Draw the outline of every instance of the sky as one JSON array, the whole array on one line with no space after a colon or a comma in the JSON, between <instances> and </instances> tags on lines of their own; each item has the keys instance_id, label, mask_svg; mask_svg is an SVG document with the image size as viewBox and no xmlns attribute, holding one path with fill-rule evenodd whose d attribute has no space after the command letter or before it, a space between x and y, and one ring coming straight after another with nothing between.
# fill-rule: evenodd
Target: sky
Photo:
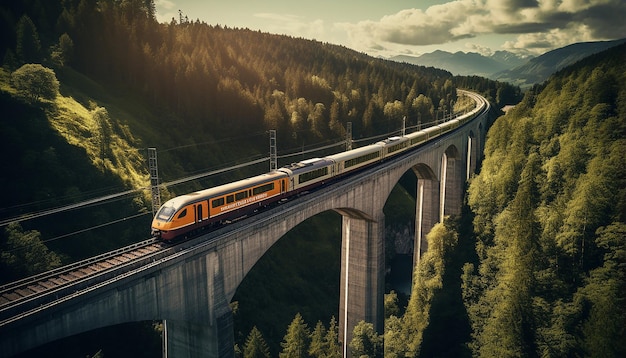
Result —
<instances>
[{"instance_id":1,"label":"sky","mask_svg":"<svg viewBox=\"0 0 626 358\"><path fill-rule=\"evenodd\" d=\"M504 49L521 55L536 55L577 42L610 40L626 38L626 0L373 0L309 0L305 2L294 0L155 0L158 22L169 22L174 18L179 20L179 11L191 21L199 20L208 24L225 26L231 28L245 28L341 45L372 56L391 57L397 55L417 56L439 50L454 52L477 52L487 56Z\"/></svg>"}]
</instances>

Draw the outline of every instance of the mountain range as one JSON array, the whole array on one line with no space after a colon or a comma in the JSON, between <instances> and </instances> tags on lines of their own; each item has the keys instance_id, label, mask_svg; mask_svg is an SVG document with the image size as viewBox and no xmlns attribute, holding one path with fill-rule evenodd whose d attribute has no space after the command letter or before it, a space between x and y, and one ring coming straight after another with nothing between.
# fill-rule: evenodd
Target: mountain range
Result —
<instances>
[{"instance_id":1,"label":"mountain range","mask_svg":"<svg viewBox=\"0 0 626 358\"><path fill-rule=\"evenodd\" d=\"M496 51L492 56L486 56L473 52L466 53L461 51L454 53L438 50L418 56L412 56L402 55L391 57L390 60L424 66L440 68L449 71L455 75L476 75L499 81L512 83L523 88L528 88L534 84L543 82L553 73L590 55L626 42L626 38L620 40L577 43L553 50L536 57L525 57L506 51Z\"/></svg>"}]
</instances>

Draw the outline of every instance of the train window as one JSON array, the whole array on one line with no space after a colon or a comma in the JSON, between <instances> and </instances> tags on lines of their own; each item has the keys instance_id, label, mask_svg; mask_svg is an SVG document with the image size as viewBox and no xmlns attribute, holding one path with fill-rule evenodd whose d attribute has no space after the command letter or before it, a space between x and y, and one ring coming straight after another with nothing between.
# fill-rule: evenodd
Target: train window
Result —
<instances>
[{"instance_id":1,"label":"train window","mask_svg":"<svg viewBox=\"0 0 626 358\"><path fill-rule=\"evenodd\" d=\"M408 142L404 142L402 143L396 144L392 146L388 147L387 153L391 153L407 147Z\"/></svg>"},{"instance_id":2,"label":"train window","mask_svg":"<svg viewBox=\"0 0 626 358\"><path fill-rule=\"evenodd\" d=\"M312 171L310 172L299 175L299 183L303 183L320 177L324 176L328 174L328 167L324 167Z\"/></svg>"},{"instance_id":3,"label":"train window","mask_svg":"<svg viewBox=\"0 0 626 358\"><path fill-rule=\"evenodd\" d=\"M178 216L177 218L179 219L185 217L187 213L187 209L185 208Z\"/></svg>"},{"instance_id":4,"label":"train window","mask_svg":"<svg viewBox=\"0 0 626 358\"><path fill-rule=\"evenodd\" d=\"M413 145L420 142L425 140L428 137L425 135L421 135L417 137L416 137L411 140L411 145Z\"/></svg>"},{"instance_id":5,"label":"train window","mask_svg":"<svg viewBox=\"0 0 626 358\"><path fill-rule=\"evenodd\" d=\"M219 199L214 199L212 202L212 208L216 208L224 205L224 198L217 198Z\"/></svg>"},{"instance_id":6,"label":"train window","mask_svg":"<svg viewBox=\"0 0 626 358\"><path fill-rule=\"evenodd\" d=\"M244 199L248 197L248 193L247 191L243 191L235 194L235 200L239 201L240 200Z\"/></svg>"},{"instance_id":7,"label":"train window","mask_svg":"<svg viewBox=\"0 0 626 358\"><path fill-rule=\"evenodd\" d=\"M165 221L169 220L175 212L174 208L170 206L163 206L160 210L157 215L158 219Z\"/></svg>"},{"instance_id":8,"label":"train window","mask_svg":"<svg viewBox=\"0 0 626 358\"><path fill-rule=\"evenodd\" d=\"M273 182L257 187L253 188L253 195L256 195L273 190L275 186Z\"/></svg>"},{"instance_id":9,"label":"train window","mask_svg":"<svg viewBox=\"0 0 626 358\"><path fill-rule=\"evenodd\" d=\"M381 152L377 151L376 152L370 153L356 158L350 159L345 161L344 167L347 168L379 157Z\"/></svg>"},{"instance_id":10,"label":"train window","mask_svg":"<svg viewBox=\"0 0 626 358\"><path fill-rule=\"evenodd\" d=\"M226 203L231 203L235 201L234 196L235 195L230 194L232 195L228 195L226 198Z\"/></svg>"}]
</instances>

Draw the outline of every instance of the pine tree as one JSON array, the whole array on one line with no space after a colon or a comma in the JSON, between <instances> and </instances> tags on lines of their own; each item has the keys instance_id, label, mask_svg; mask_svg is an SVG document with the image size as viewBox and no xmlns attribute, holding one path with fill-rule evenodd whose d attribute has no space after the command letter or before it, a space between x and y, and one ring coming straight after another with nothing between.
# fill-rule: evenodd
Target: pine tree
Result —
<instances>
[{"instance_id":1,"label":"pine tree","mask_svg":"<svg viewBox=\"0 0 626 358\"><path fill-rule=\"evenodd\" d=\"M325 340L326 333L326 329L322 322L318 321L315 328L311 334L311 341L308 352L311 357L325 357L325 353L327 349L327 344Z\"/></svg>"},{"instance_id":2,"label":"pine tree","mask_svg":"<svg viewBox=\"0 0 626 358\"><path fill-rule=\"evenodd\" d=\"M341 345L338 339L338 328L335 316L332 316L326 335L325 339L326 345L326 358L341 358Z\"/></svg>"},{"instance_id":3,"label":"pine tree","mask_svg":"<svg viewBox=\"0 0 626 358\"><path fill-rule=\"evenodd\" d=\"M301 358L308 357L309 337L309 330L300 313L297 313L292 322L289 326L286 334L281 345L283 349L279 356L282 358Z\"/></svg>"},{"instance_id":4,"label":"pine tree","mask_svg":"<svg viewBox=\"0 0 626 358\"><path fill-rule=\"evenodd\" d=\"M19 59L23 63L37 63L41 61L41 46L38 32L33 22L27 15L23 15L20 19L17 25L17 38L16 53Z\"/></svg>"},{"instance_id":5,"label":"pine tree","mask_svg":"<svg viewBox=\"0 0 626 358\"><path fill-rule=\"evenodd\" d=\"M244 346L243 355L244 358L257 358L264 357L269 358L270 356L269 349L260 331L259 331L255 325L250 332L247 338Z\"/></svg>"}]
</instances>

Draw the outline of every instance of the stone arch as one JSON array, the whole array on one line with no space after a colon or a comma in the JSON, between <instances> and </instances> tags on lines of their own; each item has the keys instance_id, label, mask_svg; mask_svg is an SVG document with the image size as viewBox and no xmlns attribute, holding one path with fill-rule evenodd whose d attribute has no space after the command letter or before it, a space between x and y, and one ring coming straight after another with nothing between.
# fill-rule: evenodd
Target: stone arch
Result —
<instances>
[{"instance_id":1,"label":"stone arch","mask_svg":"<svg viewBox=\"0 0 626 358\"><path fill-rule=\"evenodd\" d=\"M346 216L351 218L369 221L374 221L374 219L368 214L360 210L352 208L335 208L337 209L332 209L343 216Z\"/></svg>"}]
</instances>

